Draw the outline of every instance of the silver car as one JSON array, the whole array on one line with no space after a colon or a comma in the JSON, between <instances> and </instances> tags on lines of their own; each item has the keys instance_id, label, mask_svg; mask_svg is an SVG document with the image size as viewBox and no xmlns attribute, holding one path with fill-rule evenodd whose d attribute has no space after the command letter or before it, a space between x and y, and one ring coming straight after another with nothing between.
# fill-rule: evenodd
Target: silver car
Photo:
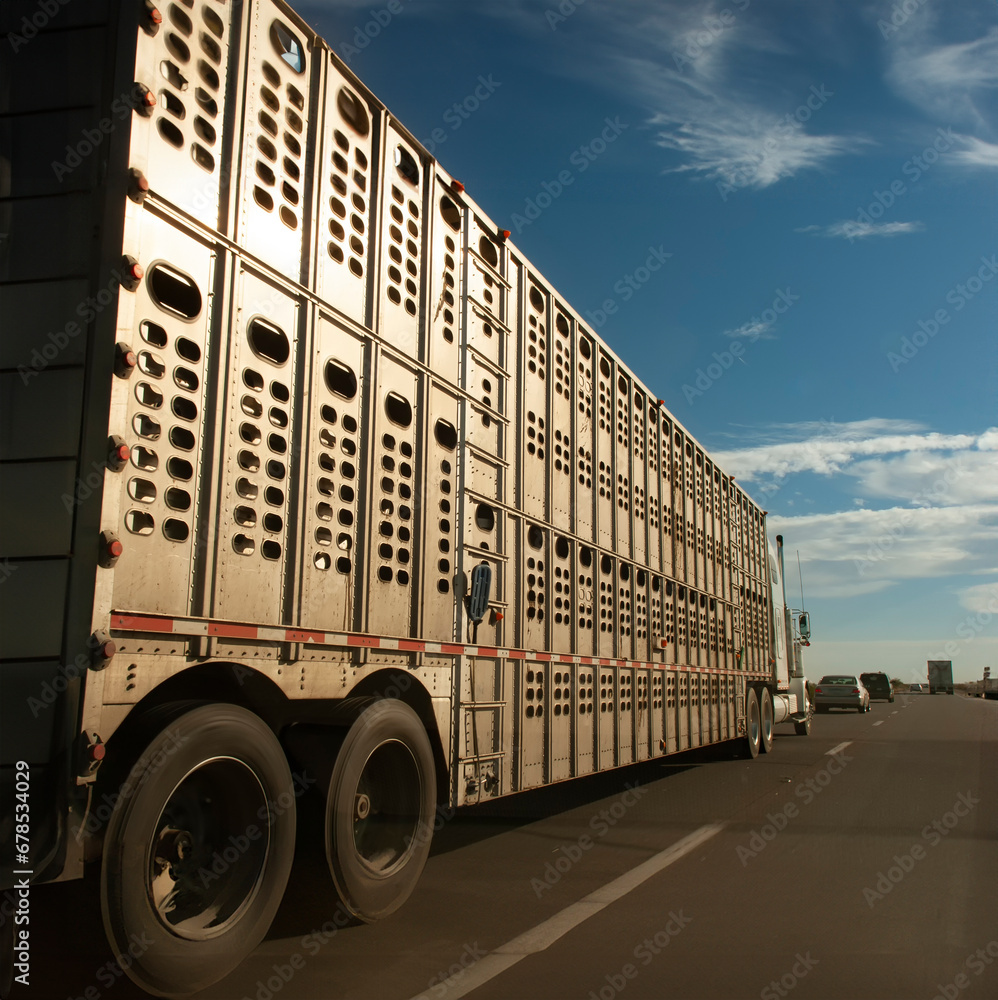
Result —
<instances>
[{"instance_id":1,"label":"silver car","mask_svg":"<svg viewBox=\"0 0 998 1000\"><path fill-rule=\"evenodd\" d=\"M819 681L815 691L815 706L817 712L826 712L830 708L852 708L861 713L870 711L870 694L857 675L826 675Z\"/></svg>"}]
</instances>

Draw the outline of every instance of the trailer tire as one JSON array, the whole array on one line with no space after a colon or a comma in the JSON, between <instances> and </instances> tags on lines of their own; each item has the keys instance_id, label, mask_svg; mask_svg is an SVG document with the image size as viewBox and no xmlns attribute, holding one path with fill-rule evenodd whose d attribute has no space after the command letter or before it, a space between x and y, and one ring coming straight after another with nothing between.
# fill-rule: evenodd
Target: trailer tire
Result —
<instances>
[{"instance_id":1,"label":"trailer tire","mask_svg":"<svg viewBox=\"0 0 998 1000\"><path fill-rule=\"evenodd\" d=\"M768 753L772 748L774 735L774 709L771 692L768 688L764 687L760 691L760 752Z\"/></svg>"},{"instance_id":2,"label":"trailer tire","mask_svg":"<svg viewBox=\"0 0 998 1000\"><path fill-rule=\"evenodd\" d=\"M424 726L412 708L396 699L380 699L364 707L346 733L333 766L326 805L325 838L328 867L344 907L363 922L375 922L401 907L415 887L429 854L436 803L436 774L432 748Z\"/></svg>"},{"instance_id":3,"label":"trailer tire","mask_svg":"<svg viewBox=\"0 0 998 1000\"><path fill-rule=\"evenodd\" d=\"M169 720L145 748L119 788L105 834L100 882L104 928L115 954L129 956L130 964L121 963L130 978L148 992L165 997L186 997L216 983L234 969L263 939L281 902L294 856L296 813L291 774L282 748L268 725L248 710L229 704L205 704L188 711L178 705L157 710L155 723Z\"/></svg>"},{"instance_id":4,"label":"trailer tire","mask_svg":"<svg viewBox=\"0 0 998 1000\"><path fill-rule=\"evenodd\" d=\"M745 742L750 758L754 759L758 757L760 751L761 737L760 711L758 697L754 688L749 688L746 695L746 733Z\"/></svg>"}]
</instances>

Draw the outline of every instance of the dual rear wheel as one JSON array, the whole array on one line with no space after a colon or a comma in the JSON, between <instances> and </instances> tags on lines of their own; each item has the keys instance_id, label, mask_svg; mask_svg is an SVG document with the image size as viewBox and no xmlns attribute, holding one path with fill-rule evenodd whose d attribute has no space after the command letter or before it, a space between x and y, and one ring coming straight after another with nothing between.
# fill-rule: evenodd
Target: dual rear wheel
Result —
<instances>
[{"instance_id":1,"label":"dual rear wheel","mask_svg":"<svg viewBox=\"0 0 998 1000\"><path fill-rule=\"evenodd\" d=\"M164 706L144 721L156 732L113 794L115 803L105 832L101 876L101 904L106 935L116 954L138 954L126 971L139 986L156 996L186 997L226 977L263 940L281 901L290 874L296 839L296 790L284 750L270 727L246 708L225 704ZM372 922L397 910L411 894L428 856L436 801L436 773L432 749L425 728L413 710L395 699L363 700L345 728L327 731L340 737L327 791L324 832L328 865L343 906L351 916Z\"/></svg>"}]
</instances>

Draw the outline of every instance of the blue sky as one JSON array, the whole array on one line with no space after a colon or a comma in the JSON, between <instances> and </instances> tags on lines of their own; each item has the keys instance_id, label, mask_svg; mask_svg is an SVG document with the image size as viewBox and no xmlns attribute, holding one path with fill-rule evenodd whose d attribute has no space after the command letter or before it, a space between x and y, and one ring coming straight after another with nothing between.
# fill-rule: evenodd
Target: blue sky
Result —
<instances>
[{"instance_id":1,"label":"blue sky","mask_svg":"<svg viewBox=\"0 0 998 1000\"><path fill-rule=\"evenodd\" d=\"M798 549L814 631L807 672L842 669L845 663L917 681L928 658L952 658L957 679L979 678L985 663L998 668L998 237L995 184L998 174L998 19L994 2L731 2L464 0L328 1L294 5L469 192L541 272L769 513L770 534L784 533L792 560Z\"/></svg>"}]
</instances>

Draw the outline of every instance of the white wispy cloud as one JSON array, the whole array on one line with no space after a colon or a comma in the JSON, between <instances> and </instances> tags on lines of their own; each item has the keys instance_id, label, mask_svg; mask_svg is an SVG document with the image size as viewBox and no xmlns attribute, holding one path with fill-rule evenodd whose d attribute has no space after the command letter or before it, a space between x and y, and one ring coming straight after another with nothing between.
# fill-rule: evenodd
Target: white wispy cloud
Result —
<instances>
[{"instance_id":1,"label":"white wispy cloud","mask_svg":"<svg viewBox=\"0 0 998 1000\"><path fill-rule=\"evenodd\" d=\"M954 125L969 127L976 133L988 133L993 126L982 107L998 82L998 27L990 25L975 37L960 42L944 42L939 39L943 25L940 20L949 14L945 6L926 9L924 17L914 19L895 35L885 40L884 48L889 60L886 79L897 94L935 118L942 118ZM962 162L976 165L973 155ZM945 27L952 30L953 22L946 21ZM966 23L973 23L968 16Z\"/></svg>"},{"instance_id":2,"label":"white wispy cloud","mask_svg":"<svg viewBox=\"0 0 998 1000\"><path fill-rule=\"evenodd\" d=\"M998 542L998 506L991 504L914 508L897 506L879 510L857 509L831 513L788 517L769 515L769 531L791 537L807 565L808 591L815 596L844 597L880 592L904 581L961 575L977 567L992 566Z\"/></svg>"},{"instance_id":3,"label":"white wispy cloud","mask_svg":"<svg viewBox=\"0 0 998 1000\"><path fill-rule=\"evenodd\" d=\"M998 144L986 142L973 136L960 135L959 139L967 148L955 151L952 155L954 160L962 165L972 167L998 168Z\"/></svg>"},{"instance_id":4,"label":"white wispy cloud","mask_svg":"<svg viewBox=\"0 0 998 1000\"><path fill-rule=\"evenodd\" d=\"M724 331L722 335L736 339L747 339L751 342L761 339L777 339L775 334L771 332L774 323L770 323L760 319L755 318L737 327Z\"/></svg>"},{"instance_id":5,"label":"white wispy cloud","mask_svg":"<svg viewBox=\"0 0 998 1000\"><path fill-rule=\"evenodd\" d=\"M665 170L672 173L689 172L734 188L764 188L807 169L817 169L833 158L852 151L856 143L844 136L810 134L798 123L755 108L747 107L735 98L712 103L711 108L691 109L694 117L679 116L675 108L652 116L651 125L660 129L656 139L658 145L682 154L687 162Z\"/></svg>"},{"instance_id":6,"label":"white wispy cloud","mask_svg":"<svg viewBox=\"0 0 998 1000\"><path fill-rule=\"evenodd\" d=\"M912 424L905 422L878 421L861 421L844 424L798 425L803 434L798 439L777 441L735 450L715 452L714 457L717 462L740 479L750 482L766 478L782 478L793 473L810 472L826 475L840 473L859 458L869 456L972 448L979 439L973 435L946 435L935 432L911 433ZM784 433L793 432L793 424L779 429ZM885 426L891 429L888 434L873 429ZM817 428L817 433L812 436L809 432Z\"/></svg>"},{"instance_id":7,"label":"white wispy cloud","mask_svg":"<svg viewBox=\"0 0 998 1000\"><path fill-rule=\"evenodd\" d=\"M795 229L795 232L813 234L830 238L865 239L872 237L888 237L924 231L924 224L918 221L904 222L866 223L854 220L843 220L825 226L811 225Z\"/></svg>"},{"instance_id":8,"label":"white wispy cloud","mask_svg":"<svg viewBox=\"0 0 998 1000\"><path fill-rule=\"evenodd\" d=\"M797 473L824 475L841 487L845 509L813 514L792 514L788 503L785 515L770 514L769 529L790 536L807 561L808 590L816 597L843 598L885 591L903 582L966 575L996 576L998 563L998 429L992 427L978 434L946 434L933 431L916 422L875 418L847 423L812 422L772 425L757 433L758 443L740 449L713 453L712 457L743 484L761 484L767 493ZM974 610L995 585L988 583L961 590L963 606Z\"/></svg>"},{"instance_id":9,"label":"white wispy cloud","mask_svg":"<svg viewBox=\"0 0 998 1000\"><path fill-rule=\"evenodd\" d=\"M960 589L957 594L961 604L970 611L982 614L998 614L998 579L988 584L982 584Z\"/></svg>"}]
</instances>

